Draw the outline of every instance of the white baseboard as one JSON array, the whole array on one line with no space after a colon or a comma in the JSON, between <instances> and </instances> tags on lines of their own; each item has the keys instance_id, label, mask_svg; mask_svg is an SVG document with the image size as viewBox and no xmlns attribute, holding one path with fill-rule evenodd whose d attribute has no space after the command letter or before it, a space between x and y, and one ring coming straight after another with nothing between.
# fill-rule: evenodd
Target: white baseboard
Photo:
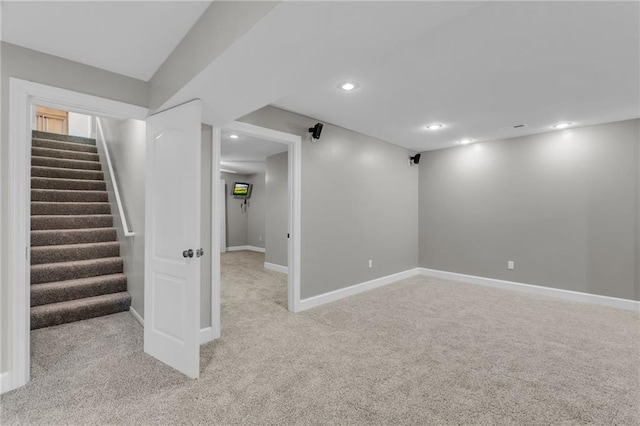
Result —
<instances>
[{"instance_id":1,"label":"white baseboard","mask_svg":"<svg viewBox=\"0 0 640 426\"><path fill-rule=\"evenodd\" d=\"M205 327L207 328L202 328L200 331L200 344L202 345L214 340L213 330L212 327Z\"/></svg>"},{"instance_id":2,"label":"white baseboard","mask_svg":"<svg viewBox=\"0 0 640 426\"><path fill-rule=\"evenodd\" d=\"M300 300L299 311L310 309L319 306L347 297L418 275L428 276L467 283L551 297L566 300L592 304L626 310L640 312L640 301L605 296L573 291L514 282L475 276L424 268L416 268L390 275L306 299Z\"/></svg>"},{"instance_id":3,"label":"white baseboard","mask_svg":"<svg viewBox=\"0 0 640 426\"><path fill-rule=\"evenodd\" d=\"M212 327L206 327L201 329L200 330L200 345L204 344L214 340L214 336ZM130 307L130 311L134 318L144 327L144 320L137 312L134 308Z\"/></svg>"},{"instance_id":4,"label":"white baseboard","mask_svg":"<svg viewBox=\"0 0 640 426\"><path fill-rule=\"evenodd\" d=\"M0 373L0 394L7 392L14 389L11 374L8 370L7 372Z\"/></svg>"},{"instance_id":5,"label":"white baseboard","mask_svg":"<svg viewBox=\"0 0 640 426\"><path fill-rule=\"evenodd\" d=\"M301 300L299 306L299 311L303 311L348 297L357 294L383 286L418 275L419 275L419 268L412 269L382 277L333 291L320 295Z\"/></svg>"},{"instance_id":6,"label":"white baseboard","mask_svg":"<svg viewBox=\"0 0 640 426\"><path fill-rule=\"evenodd\" d=\"M251 251L264 253L266 248L262 248L248 245L243 245L245 246L234 246L228 247L225 249L229 252L238 251Z\"/></svg>"},{"instance_id":7,"label":"white baseboard","mask_svg":"<svg viewBox=\"0 0 640 426\"><path fill-rule=\"evenodd\" d=\"M286 274L288 274L288 267L280 265L267 262L264 262L264 268L267 269L278 272Z\"/></svg>"},{"instance_id":8,"label":"white baseboard","mask_svg":"<svg viewBox=\"0 0 640 426\"><path fill-rule=\"evenodd\" d=\"M547 296L572 301L580 302L632 311L640 312L640 301L611 297L567 290L521 283L488 278L430 269L424 268L418 268L421 275L433 277L496 288Z\"/></svg>"},{"instance_id":9,"label":"white baseboard","mask_svg":"<svg viewBox=\"0 0 640 426\"><path fill-rule=\"evenodd\" d=\"M129 310L133 317L144 327L144 321L143 319L137 312L134 308L130 306Z\"/></svg>"}]
</instances>

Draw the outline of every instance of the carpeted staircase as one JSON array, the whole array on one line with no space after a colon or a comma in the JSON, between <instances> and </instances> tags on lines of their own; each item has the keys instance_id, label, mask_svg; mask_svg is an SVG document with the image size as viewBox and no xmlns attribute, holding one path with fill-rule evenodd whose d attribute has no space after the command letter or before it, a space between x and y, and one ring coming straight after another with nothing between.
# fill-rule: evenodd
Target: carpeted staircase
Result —
<instances>
[{"instance_id":1,"label":"carpeted staircase","mask_svg":"<svg viewBox=\"0 0 640 426\"><path fill-rule=\"evenodd\" d=\"M115 313L129 310L131 297L127 291L127 279L123 271L123 262L117 237L95 140L72 136L34 131L32 143L31 196L31 330Z\"/></svg>"}]
</instances>

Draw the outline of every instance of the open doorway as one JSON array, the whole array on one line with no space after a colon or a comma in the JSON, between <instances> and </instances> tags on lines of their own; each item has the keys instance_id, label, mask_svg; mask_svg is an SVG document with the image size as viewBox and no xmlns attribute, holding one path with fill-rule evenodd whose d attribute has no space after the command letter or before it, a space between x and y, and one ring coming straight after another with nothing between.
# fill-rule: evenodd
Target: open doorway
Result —
<instances>
[{"instance_id":1,"label":"open doorway","mask_svg":"<svg viewBox=\"0 0 640 426\"><path fill-rule=\"evenodd\" d=\"M118 190L104 134L100 126L100 137L96 137L97 117L66 110L40 106L35 104L32 124L31 177L29 193L31 205L30 220L30 329L36 330L125 311L129 309L131 298L128 292L121 247L124 236L118 235L116 222L122 209L120 199L113 198Z\"/></svg>"},{"instance_id":2,"label":"open doorway","mask_svg":"<svg viewBox=\"0 0 640 426\"><path fill-rule=\"evenodd\" d=\"M220 311L228 312L227 304L247 305L255 302L255 307L262 305L278 306L295 312L299 303L300 251L300 178L301 140L299 136L238 122L234 122L214 132L214 176L219 176L214 182L214 205L219 215L214 215L213 246L219 248L215 253L219 258L212 258L213 268L213 296L214 328L219 337Z\"/></svg>"},{"instance_id":3,"label":"open doorway","mask_svg":"<svg viewBox=\"0 0 640 426\"><path fill-rule=\"evenodd\" d=\"M249 309L255 309L262 304L268 305L275 304L287 309L287 275L288 253L287 233L288 179L288 144L261 139L235 131L223 130L221 140L221 177L220 188L224 188L224 198L220 201L225 207L221 219L221 232L225 237L221 246L221 302L224 310L232 315L240 312L243 306L254 305Z\"/></svg>"},{"instance_id":4,"label":"open doorway","mask_svg":"<svg viewBox=\"0 0 640 426\"><path fill-rule=\"evenodd\" d=\"M9 194L10 200L8 244L11 249L7 265L11 284L8 295L11 360L8 372L3 375L2 392L22 386L29 380L31 359L31 330L129 309L129 298L121 275L115 270L122 262L114 260L118 241L94 241L95 236L102 238L109 232L89 225L102 225L113 213L106 192L106 178L96 138L95 116L146 119L148 109L12 78L10 82L11 118L9 145ZM97 304L75 310L76 299L98 297ZM97 269L109 276L107 285L92 286ZM102 294L86 294L87 290L108 294L109 301L101 299ZM74 276L86 271L89 276Z\"/></svg>"}]
</instances>

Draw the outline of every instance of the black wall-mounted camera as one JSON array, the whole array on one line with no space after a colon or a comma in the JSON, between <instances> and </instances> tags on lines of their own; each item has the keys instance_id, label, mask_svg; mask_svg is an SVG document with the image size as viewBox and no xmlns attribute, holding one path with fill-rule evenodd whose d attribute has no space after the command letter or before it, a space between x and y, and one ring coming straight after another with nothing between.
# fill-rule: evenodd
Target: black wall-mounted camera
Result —
<instances>
[{"instance_id":1,"label":"black wall-mounted camera","mask_svg":"<svg viewBox=\"0 0 640 426\"><path fill-rule=\"evenodd\" d=\"M312 138L317 140L320 139L320 136L322 132L323 126L323 124L321 123L317 123L314 127L310 128L309 127L309 131L312 135Z\"/></svg>"}]
</instances>

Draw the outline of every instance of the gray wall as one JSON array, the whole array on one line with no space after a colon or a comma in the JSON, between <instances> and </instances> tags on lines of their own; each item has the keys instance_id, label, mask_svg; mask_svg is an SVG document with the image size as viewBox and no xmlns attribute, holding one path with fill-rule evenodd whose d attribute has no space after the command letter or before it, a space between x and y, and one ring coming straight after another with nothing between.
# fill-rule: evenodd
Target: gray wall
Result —
<instances>
[{"instance_id":1,"label":"gray wall","mask_svg":"<svg viewBox=\"0 0 640 426\"><path fill-rule=\"evenodd\" d=\"M136 234L131 237L125 237L123 231L106 164L100 144L98 144L112 207L112 213L115 217L114 222L121 245L121 255L124 261L124 271L127 276L127 289L132 299L132 308L144 318L144 265L145 233L145 174L146 152L146 122L138 120L119 120L108 118L99 118L104 133L107 146L114 170L115 176L129 228Z\"/></svg>"},{"instance_id":2,"label":"gray wall","mask_svg":"<svg viewBox=\"0 0 640 426\"><path fill-rule=\"evenodd\" d=\"M501 140L423 153L420 169L420 266L435 269L628 299L640 300L640 286L636 275L638 262L638 220L640 119L511 139ZM507 270L507 260L515 260L515 271Z\"/></svg>"},{"instance_id":3,"label":"gray wall","mask_svg":"<svg viewBox=\"0 0 640 426\"><path fill-rule=\"evenodd\" d=\"M148 97L148 83L123 76L10 44L1 41L0 48L0 55L1 70L0 74L1 100L1 122L4 124L1 129L0 164L0 192L7 195L7 165L9 125L9 78L14 77L116 100L140 106L146 106ZM0 305L1 311L0 371L6 371L8 367L10 348L6 339L9 334L7 300L8 281L6 263L7 243L6 239L8 203L7 197L2 197L0 209L1 216L0 249Z\"/></svg>"},{"instance_id":4,"label":"gray wall","mask_svg":"<svg viewBox=\"0 0 640 426\"><path fill-rule=\"evenodd\" d=\"M266 206L266 243L265 262L283 266L288 266L288 241L287 237L288 227L288 151L268 157L266 161L266 197L267 201Z\"/></svg>"},{"instance_id":5,"label":"gray wall","mask_svg":"<svg viewBox=\"0 0 640 426\"><path fill-rule=\"evenodd\" d=\"M265 173L259 173L248 176L249 182L253 184L252 196L249 200L249 204L247 217L248 221L247 226L247 244L254 247L265 248L265 210L266 206L265 181Z\"/></svg>"},{"instance_id":6,"label":"gray wall","mask_svg":"<svg viewBox=\"0 0 640 426\"><path fill-rule=\"evenodd\" d=\"M233 247L249 245L256 247L264 248L265 234L265 218L264 183L265 177L264 173L247 175L227 173L223 172L220 177L225 180L226 186L225 194L226 196L226 247ZM253 183L252 197L248 200L248 207L246 212L241 212L241 206L244 200L234 198L231 194L235 181L240 182Z\"/></svg>"},{"instance_id":7,"label":"gray wall","mask_svg":"<svg viewBox=\"0 0 640 426\"><path fill-rule=\"evenodd\" d=\"M409 150L326 123L320 141L312 144L308 138L308 129L318 121L313 119L268 106L239 119L244 122L302 136L302 188L301 295L303 299L416 267L418 263L418 216L417 183L418 167L408 167ZM368 268L368 259L373 259L373 268Z\"/></svg>"},{"instance_id":8,"label":"gray wall","mask_svg":"<svg viewBox=\"0 0 640 426\"><path fill-rule=\"evenodd\" d=\"M200 258L201 262L201 327L211 327L211 290L212 278L211 269L212 242L211 238L212 224L211 218L212 168L213 130L211 126L206 125L202 125L201 170L202 177L201 182L201 248L203 248L205 254Z\"/></svg>"},{"instance_id":9,"label":"gray wall","mask_svg":"<svg viewBox=\"0 0 640 426\"><path fill-rule=\"evenodd\" d=\"M247 245L248 213L241 211L242 200L234 198L231 194L233 187L235 181L248 182L248 176L240 174L221 173L221 178L225 180L226 186L225 192L226 196L226 246L231 247Z\"/></svg>"}]
</instances>

